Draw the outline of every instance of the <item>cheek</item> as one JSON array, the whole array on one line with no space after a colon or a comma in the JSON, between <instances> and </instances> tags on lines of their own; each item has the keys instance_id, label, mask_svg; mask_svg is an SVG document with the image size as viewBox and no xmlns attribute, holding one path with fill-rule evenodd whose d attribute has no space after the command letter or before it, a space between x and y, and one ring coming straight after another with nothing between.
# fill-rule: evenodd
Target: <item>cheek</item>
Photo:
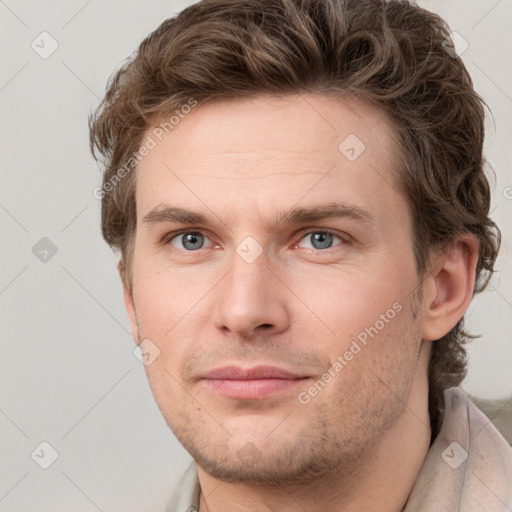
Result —
<instances>
[{"instance_id":1,"label":"cheek","mask_svg":"<svg viewBox=\"0 0 512 512\"><path fill-rule=\"evenodd\" d=\"M410 287L407 283L413 282L413 273L407 278L407 271L397 272L392 268L372 268L368 266L363 273L360 269L352 271L343 269L321 269L314 274L304 272L296 274L302 277L294 279L291 289L298 290L297 296L305 297L304 304L309 311L307 315L297 314L296 322L304 328L309 328L304 323L306 318L312 319L309 329L320 328L322 332L330 333L330 337L345 342L375 325L382 330L383 324L389 332L389 326L398 318L410 299Z\"/></svg>"},{"instance_id":2,"label":"cheek","mask_svg":"<svg viewBox=\"0 0 512 512\"><path fill-rule=\"evenodd\" d=\"M148 339L157 346L158 357L145 369L151 387L158 402L160 397L165 403L165 396L179 396L181 392L178 382L182 381L183 368L207 337L204 331L208 328L209 312L207 291L213 286L211 276L188 273L168 269L167 271L157 269L154 260L147 259L147 263L138 266L133 288L133 292L139 327L139 340Z\"/></svg>"},{"instance_id":3,"label":"cheek","mask_svg":"<svg viewBox=\"0 0 512 512\"><path fill-rule=\"evenodd\" d=\"M198 316L204 304L204 296L215 286L215 275L210 271L202 271L198 269L186 268L177 269L167 268L161 263L160 259L148 258L138 266L134 281L133 292L139 324L145 335L149 337L153 336L157 339L175 338L184 328L185 324L189 330L191 325L200 325Z\"/></svg>"}]
</instances>

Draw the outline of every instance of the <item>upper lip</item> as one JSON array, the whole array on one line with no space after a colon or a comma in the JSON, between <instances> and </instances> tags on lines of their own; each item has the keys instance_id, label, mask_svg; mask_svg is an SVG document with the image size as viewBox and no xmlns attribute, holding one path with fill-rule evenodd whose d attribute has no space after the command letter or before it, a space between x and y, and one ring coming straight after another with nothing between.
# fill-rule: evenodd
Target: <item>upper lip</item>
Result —
<instances>
[{"instance_id":1,"label":"upper lip","mask_svg":"<svg viewBox=\"0 0 512 512\"><path fill-rule=\"evenodd\" d=\"M203 376L204 379L217 380L246 380L269 379L301 379L307 377L305 376L290 372L278 367L268 366L257 366L250 368L243 368L235 366L226 366L211 370Z\"/></svg>"}]
</instances>

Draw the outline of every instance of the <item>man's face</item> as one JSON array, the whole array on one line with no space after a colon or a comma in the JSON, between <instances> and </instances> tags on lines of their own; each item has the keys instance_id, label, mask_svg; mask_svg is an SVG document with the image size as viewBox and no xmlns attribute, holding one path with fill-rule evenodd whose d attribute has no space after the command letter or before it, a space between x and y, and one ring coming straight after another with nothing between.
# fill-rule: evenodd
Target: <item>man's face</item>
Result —
<instances>
[{"instance_id":1,"label":"man's face","mask_svg":"<svg viewBox=\"0 0 512 512\"><path fill-rule=\"evenodd\" d=\"M218 478L236 481L295 481L351 465L372 449L403 413L411 395L427 385L424 358L420 359L422 317L417 298L418 279L411 241L411 220L405 199L399 194L392 159L391 129L380 111L365 104L309 95L280 98L261 97L199 106L160 142L149 129L148 133L157 143L137 168L137 225L134 252L133 296L126 294L136 337L158 357L145 368L154 396L168 424L199 465Z\"/></svg>"}]
</instances>

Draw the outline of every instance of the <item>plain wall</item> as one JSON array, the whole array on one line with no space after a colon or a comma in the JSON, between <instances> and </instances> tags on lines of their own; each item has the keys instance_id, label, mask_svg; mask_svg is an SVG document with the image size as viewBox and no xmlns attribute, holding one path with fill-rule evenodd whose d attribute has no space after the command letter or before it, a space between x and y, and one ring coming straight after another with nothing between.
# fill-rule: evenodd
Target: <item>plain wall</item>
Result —
<instances>
[{"instance_id":1,"label":"plain wall","mask_svg":"<svg viewBox=\"0 0 512 512\"><path fill-rule=\"evenodd\" d=\"M1 66L0 84L1 154L0 223L2 232L0 278L1 339L0 376L0 512L70 511L132 512L161 510L190 458L171 434L154 402L141 364L133 355L134 347L122 300L121 286L116 269L117 258L101 239L99 224L100 203L92 194L102 175L89 154L87 116L103 96L108 77L154 28L191 2L154 0L63 1L7 0L0 2ZM483 335L469 345L470 366L464 389L481 397L496 398L512 395L511 360L512 275L510 254L512 207L511 135L512 109L511 43L512 1L485 1L425 0L418 3L443 15L470 45L463 55L476 87L495 115L488 120L487 156L497 174L493 186L493 216L503 231L503 247L490 288L471 305L466 319L470 329ZM40 52L50 51L52 42L48 37L40 43L43 30L58 42L58 49L45 60L30 45L35 40ZM42 441L48 442L59 456L47 470L36 464L50 461L51 451Z\"/></svg>"}]
</instances>

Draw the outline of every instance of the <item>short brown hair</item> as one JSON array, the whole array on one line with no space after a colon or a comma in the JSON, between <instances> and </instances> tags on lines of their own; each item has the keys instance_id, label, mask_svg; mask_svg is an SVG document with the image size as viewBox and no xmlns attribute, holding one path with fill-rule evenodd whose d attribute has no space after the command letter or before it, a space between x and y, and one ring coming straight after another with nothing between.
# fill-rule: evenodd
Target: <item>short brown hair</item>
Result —
<instances>
[{"instance_id":1,"label":"short brown hair","mask_svg":"<svg viewBox=\"0 0 512 512\"><path fill-rule=\"evenodd\" d=\"M484 132L484 103L474 90L470 76L461 60L444 51L450 39L450 30L442 18L406 0L204 0L187 8L174 18L166 20L142 42L138 50L109 81L105 98L90 118L90 144L94 156L103 155L105 167L102 201L102 231L106 242L121 251L126 270L125 284L131 288L132 276L131 254L136 226L135 172L119 173L141 146L143 136L155 119L169 114L194 99L199 104L209 101L234 99L263 94L313 93L342 96L355 96L379 106L394 125L401 168L399 183L412 213L414 250L419 275L426 275L431 249L442 247L462 233L474 233L479 242L475 292L481 291L489 280L500 244L500 231L489 217L490 189L484 170L483 146ZM429 404L433 434L438 431L444 406L443 391L461 382L466 372L466 354L464 344L470 336L463 331L463 317L448 334L434 343L429 366Z\"/></svg>"}]
</instances>

